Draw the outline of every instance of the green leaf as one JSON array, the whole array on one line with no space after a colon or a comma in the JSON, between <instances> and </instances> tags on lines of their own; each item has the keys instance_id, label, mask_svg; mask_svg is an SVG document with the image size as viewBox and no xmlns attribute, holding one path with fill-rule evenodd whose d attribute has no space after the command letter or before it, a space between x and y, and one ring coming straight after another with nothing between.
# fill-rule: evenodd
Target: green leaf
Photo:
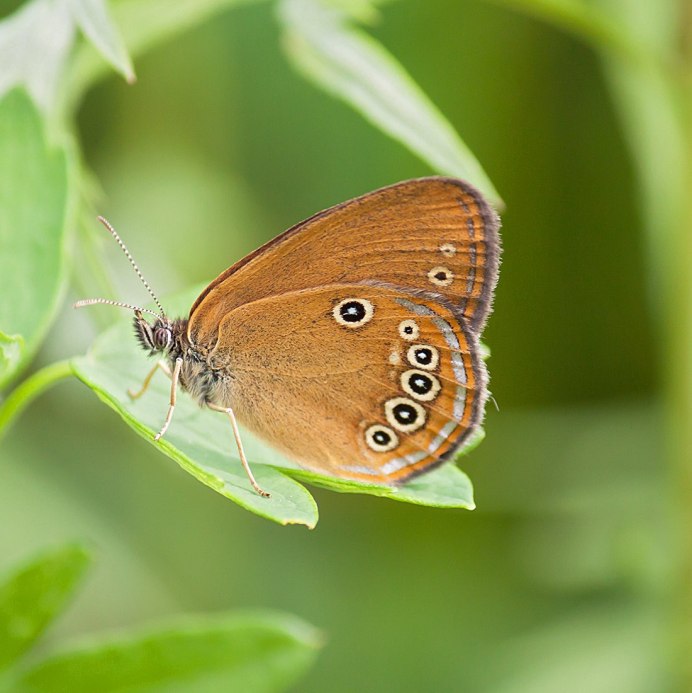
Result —
<instances>
[{"instance_id":1,"label":"green leaf","mask_svg":"<svg viewBox=\"0 0 692 693\"><path fill-rule=\"evenodd\" d=\"M83 574L89 562L88 554L79 546L66 546L54 551L46 553L17 571L0 585L0 669L4 669L19 658L34 642L65 605Z\"/></svg>"},{"instance_id":2,"label":"green leaf","mask_svg":"<svg viewBox=\"0 0 692 693\"><path fill-rule=\"evenodd\" d=\"M112 20L105 0L68 0L75 19L84 33L95 47L107 61L131 83L135 81L135 75L131 61L117 27Z\"/></svg>"},{"instance_id":3,"label":"green leaf","mask_svg":"<svg viewBox=\"0 0 692 693\"><path fill-rule=\"evenodd\" d=\"M258 483L273 495L268 499L259 497L251 488L237 455L229 424L222 414L201 408L184 393L179 395L172 424L163 440L156 442L152 438L160 428L168 408L170 382L161 372L155 376L148 391L139 399L133 401L127 394L128 387L137 390L152 365L146 358L132 334L131 319L120 321L98 337L87 355L73 360L75 374L143 437L177 462L182 468L213 489L251 511L282 524L300 523L312 527L317 521L317 509L312 497L304 487L289 476L307 481L312 484L340 492L369 494L417 504L470 509L474 507L471 483L464 473L450 463L399 488L341 480L300 469L292 462L246 430L242 430L242 439ZM186 314L199 290L194 290L168 301L172 314ZM480 434L464 448L469 449L480 440Z\"/></svg>"},{"instance_id":4,"label":"green leaf","mask_svg":"<svg viewBox=\"0 0 692 693\"><path fill-rule=\"evenodd\" d=\"M402 487L390 487L345 480L335 479L304 470L295 470L292 475L316 486L343 493L362 493L413 504L441 508L459 508L472 510L476 507L473 498L473 489L470 479L457 467L452 464L446 464L435 470L415 478Z\"/></svg>"},{"instance_id":5,"label":"green leaf","mask_svg":"<svg viewBox=\"0 0 692 693\"><path fill-rule=\"evenodd\" d=\"M290 473L294 477L316 486L343 493L362 493L418 505L442 508L459 508L471 510L475 509L472 483L466 474L453 464L447 463L437 469L417 477L400 487L391 487L374 484L332 478L306 470L294 468ZM471 452L485 437L484 429L478 429L457 454L457 459ZM250 453L258 459L272 459L269 455L261 450L262 443L253 438L250 442ZM265 444L265 451L270 449Z\"/></svg>"},{"instance_id":6,"label":"green leaf","mask_svg":"<svg viewBox=\"0 0 692 693\"><path fill-rule=\"evenodd\" d=\"M360 23L371 25L380 20L381 16L378 7L376 6L377 0L319 0L324 5L334 8L350 17Z\"/></svg>"},{"instance_id":7,"label":"green leaf","mask_svg":"<svg viewBox=\"0 0 692 693\"><path fill-rule=\"evenodd\" d=\"M124 43L133 58L142 54L154 46L172 38L176 35L208 19L227 8L263 0L174 0L112 0L111 11L114 23L120 28ZM70 72L70 98L73 104L77 103L85 91L98 80L108 74L108 70L92 46L83 43L75 52Z\"/></svg>"},{"instance_id":8,"label":"green leaf","mask_svg":"<svg viewBox=\"0 0 692 693\"><path fill-rule=\"evenodd\" d=\"M13 90L0 101L0 249L0 331L7 336L1 340L3 357L0 361L0 386L9 380L36 351L50 324L57 308L65 280L64 247L71 211L70 162L65 150L48 145L39 113L30 98L22 90Z\"/></svg>"},{"instance_id":9,"label":"green leaf","mask_svg":"<svg viewBox=\"0 0 692 693\"><path fill-rule=\"evenodd\" d=\"M312 528L317 523L318 513L314 499L304 487L278 470L266 465L253 465L253 471L259 484L272 494L270 499L261 497L253 490L237 455L230 425L225 416L210 410L203 410L184 393L179 396L173 421L165 437L157 443L152 439L161 426L168 408L170 382L163 373L157 373L148 391L139 399L133 401L127 394L128 389L138 390L152 364L148 361L132 335L131 321L119 322L98 338L87 355L72 361L77 376L93 389L100 399L117 411L135 431L174 460L185 470L216 491L256 514L282 524L303 524ZM192 298L188 297L180 305L191 306ZM249 437L244 433L244 443Z\"/></svg>"},{"instance_id":10,"label":"green leaf","mask_svg":"<svg viewBox=\"0 0 692 693\"><path fill-rule=\"evenodd\" d=\"M58 83L62 76L64 64L73 40L75 30L73 17L66 3L52 0L33 0L0 22L0 97L16 86L24 86L42 109L46 110L54 104Z\"/></svg>"},{"instance_id":11,"label":"green leaf","mask_svg":"<svg viewBox=\"0 0 692 693\"><path fill-rule=\"evenodd\" d=\"M326 7L315 0L283 0L279 6L279 16L285 30L284 45L287 53L296 68L323 90L345 101L381 130L400 142L439 173L460 177L472 182L498 206L502 204L500 197L479 163L449 123L391 54L372 38L351 26L348 16L332 7Z\"/></svg>"},{"instance_id":12,"label":"green leaf","mask_svg":"<svg viewBox=\"0 0 692 693\"><path fill-rule=\"evenodd\" d=\"M245 693L268 693L285 690L296 682L313 663L320 643L320 637L314 628L294 617L266 612L249 612L224 616L189 619L167 628L96 643L50 657L15 678L12 690L16 693L32 692L59 693L66 691L85 691L142 693L188 691L215 693L219 691L241 691Z\"/></svg>"}]
</instances>

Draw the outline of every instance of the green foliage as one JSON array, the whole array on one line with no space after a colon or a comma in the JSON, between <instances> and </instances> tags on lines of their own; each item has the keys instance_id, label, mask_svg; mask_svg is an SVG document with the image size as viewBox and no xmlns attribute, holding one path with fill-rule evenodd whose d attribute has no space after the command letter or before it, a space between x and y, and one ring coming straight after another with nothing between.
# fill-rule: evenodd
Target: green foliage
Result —
<instances>
[{"instance_id":1,"label":"green foliage","mask_svg":"<svg viewBox=\"0 0 692 693\"><path fill-rule=\"evenodd\" d=\"M282 3L280 12L294 60L321 86L338 94L442 173L464 176L500 200L482 169L448 123L394 59L375 42L349 26L339 10L306 0ZM175 418L179 425L157 446L199 480L253 512L283 524L301 523L311 527L317 522L317 507L310 493L288 475L337 491L369 494L438 507L474 508L469 478L449 465L400 489L342 481L295 469L294 465L244 432L250 457L258 466L257 481L273 495L270 499L261 498L250 489L241 466L231 450L228 426L216 415L196 410L187 399ZM20 366L22 351L31 356L48 326L62 289L62 247L66 227L70 225L66 171L61 180L30 181L14 176L22 190L39 188L39 182L63 207L40 211L42 220L53 225L46 229L22 209L15 213L32 233L13 233L19 227L11 220L2 226L20 248L6 258L7 270L15 273L0 314L2 333L0 361L9 375ZM94 48L83 46L70 64L71 99L76 99L101 72L104 64L93 56L95 49L128 79L134 77L128 53L136 54L235 2L216 0L176 5L176 12L165 11L156 0L114 2L113 15L123 28L123 39L101 0L67 0L70 12L61 16L81 27ZM136 346L123 323L101 337L87 357L73 361L76 374L104 401L117 410L129 424L149 441L159 425L159 412L165 411L165 386L156 386L144 401L129 402L125 384L138 380ZM0 429L48 384L55 382L52 372L16 393L0 411ZM33 136L41 142L39 115L16 112L15 123L27 122ZM23 141L10 132L4 140L14 159L7 158L7 171L22 154L16 147ZM48 11L42 0L36 0L28 6L29 19ZM49 165L39 162L31 169L35 175L56 176ZM27 198L11 188L4 197L17 205ZM10 108L32 109L31 102L24 96L21 106L11 106L18 97L10 95ZM52 232L56 246L47 254L41 247ZM13 300L25 282L30 289L21 302ZM25 56L23 66L31 75L31 56ZM32 280L29 271L38 273L40 281ZM466 449L481 441L481 433ZM364 4L356 14L366 16ZM37 312L42 309L46 313L37 321ZM319 64L328 72L314 72ZM36 26L27 20L25 30ZM191 301L180 307L184 313ZM383 93L382 84L391 85ZM28 306L34 292L37 298Z\"/></svg>"},{"instance_id":2,"label":"green foliage","mask_svg":"<svg viewBox=\"0 0 692 693\"><path fill-rule=\"evenodd\" d=\"M178 0L173 4L167 0L114 0L111 4L114 21L122 35L129 55L137 57L160 43L170 39L230 7L263 0ZM74 103L82 98L85 92L94 82L108 74L108 68L100 57L97 49L99 45L82 44L75 53L69 73L71 98ZM111 28L110 33L115 34L116 30Z\"/></svg>"},{"instance_id":3,"label":"green foliage","mask_svg":"<svg viewBox=\"0 0 692 693\"><path fill-rule=\"evenodd\" d=\"M0 588L0 669L16 665L0 679L0 689L16 693L72 691L127 691L152 692L178 690L213 691L225 690L252 693L268 693L282 691L293 684L312 664L321 640L314 628L293 617L267 611L243 612L226 615L182 619L156 628L115 637L94 636L88 643L45 656L28 664L17 663L65 605L88 564L88 554L81 547L67 546L42 556L15 572Z\"/></svg>"},{"instance_id":4,"label":"green foliage","mask_svg":"<svg viewBox=\"0 0 692 693\"><path fill-rule=\"evenodd\" d=\"M6 434L10 425L33 400L56 383L73 375L72 369L68 361L61 361L49 365L37 371L27 378L11 392L5 400L0 403L0 439Z\"/></svg>"},{"instance_id":5,"label":"green foliage","mask_svg":"<svg viewBox=\"0 0 692 693\"><path fill-rule=\"evenodd\" d=\"M29 0L0 23L0 385L11 383L41 347L66 285L63 250L77 219L91 218L97 195L73 162L85 158L106 178L111 205L134 220L157 201L174 220L189 197L197 207L191 229L161 222L155 235L167 261L207 224L214 229L212 251L197 242L194 252L225 265L283 220L375 183L419 172L408 151L434 170L467 177L497 201L500 197L463 141L481 147L508 203L505 269L498 299L504 309L490 325L497 360L493 383L503 408L475 477L485 512L460 526L444 513L402 513L402 507L323 495L331 520L310 536L248 521L237 529L214 499L148 465L132 464L121 480L96 460L147 456L111 419L110 433L79 428L92 413L60 398L58 407L29 413L21 446L3 439L2 507L14 523L30 487L44 505L25 510L40 521L3 534L3 547L54 528L76 501L84 516L127 538L128 550L180 600L220 606L235 598L228 579L263 596L301 599L336 630L339 643L308 690L352 690L354 679L376 689L509 691L662 690L667 677L688 691L692 680L692 541L692 395L692 283L691 128L689 0L480 0L391 3L339 0ZM103 690L215 690L233 685L247 691L283 688L313 659L316 639L311 630L281 616L241 615L172 625L16 661L57 612L81 570L67 548L29 566L0 587L0 657L8 690L78 690L83 680ZM296 468L247 434L253 468L275 496L269 504L247 490L227 422L182 398L167 439L155 446L217 492L276 522L315 525L318 509L298 480L340 492L364 493L434 506L474 507L469 479L451 464L398 490L338 482ZM87 355L38 369L0 403L0 435L43 390L74 372L149 443L166 412L169 385L161 374L141 401L130 402L125 390L140 383L148 365L123 320L97 338ZM88 154L71 155L66 145L77 131L74 116L92 85L115 71L133 78L130 55L145 78L135 91L107 85L82 111ZM265 28L273 10L289 63L323 93L342 101L408 152L369 132L350 113L291 81L274 56L276 35ZM102 264L100 236L85 241L79 281L89 286ZM151 118L163 110L194 113L162 162L151 156L182 118ZM233 225L225 217L229 187L257 213ZM42 362L63 356L79 338L69 328L41 356ZM592 402L636 397L648 400L638 415L626 406L607 412ZM224 191L215 217L194 196L216 186ZM647 267L638 267L637 206L644 216ZM592 59L573 39L591 48L605 75L605 88L592 73ZM621 157L620 138L630 150L634 181ZM431 87L445 118L410 75ZM339 188L323 184L322 171L338 171ZM650 305L640 299L638 282L649 279ZM187 32L173 51L151 51ZM149 607L149 594L142 588L133 608ZM193 293L171 302L185 313ZM515 404L554 408L512 413ZM605 90L620 124L611 123ZM464 141L449 124L464 122ZM120 119L125 99L135 115ZM661 617L675 604L674 624ZM581 414L565 405L587 402Z\"/></svg>"},{"instance_id":6,"label":"green foliage","mask_svg":"<svg viewBox=\"0 0 692 693\"><path fill-rule=\"evenodd\" d=\"M501 205L500 197L480 165L446 119L430 101L397 61L377 42L352 26L346 15L315 0L283 0L279 5L279 15L285 28L284 46L296 68L323 90L345 101L385 133L395 138L426 162L437 173L461 177L472 182L497 204Z\"/></svg>"},{"instance_id":7,"label":"green foliage","mask_svg":"<svg viewBox=\"0 0 692 693\"><path fill-rule=\"evenodd\" d=\"M88 554L79 546L68 546L47 553L20 569L0 584L0 671L19 659L32 645L54 618L58 615L72 595L88 564Z\"/></svg>"},{"instance_id":8,"label":"green foliage","mask_svg":"<svg viewBox=\"0 0 692 693\"><path fill-rule=\"evenodd\" d=\"M610 0L597 0L593 2L581 0L485 0L520 11L549 22L559 28L591 42L595 48L606 50L611 54L635 60L642 59L646 50L645 46L639 42L637 35L625 29L619 17L610 15L599 6Z\"/></svg>"},{"instance_id":9,"label":"green foliage","mask_svg":"<svg viewBox=\"0 0 692 693\"><path fill-rule=\"evenodd\" d=\"M313 528L317 521L317 507L309 491L289 477L294 476L310 483L341 492L364 493L412 503L442 507L473 508L472 486L465 474L452 465L447 465L398 489L371 484L344 481L297 469L293 463L261 442L248 431L242 431L242 439L258 483L272 494L270 499L260 497L251 487L237 455L229 422L221 415L210 410L203 410L184 393L179 397L172 425L163 440L156 442L152 438L160 428L168 408L170 381L161 373L157 374L147 392L139 399L133 401L127 394L127 389L138 390L151 365L132 336L131 319L123 319L99 337L88 354L73 361L74 372L106 403L118 412L133 429L181 465L185 470L210 487L249 510L281 524L303 524ZM186 313L199 291L195 290L165 302L172 315Z\"/></svg>"},{"instance_id":10,"label":"green foliage","mask_svg":"<svg viewBox=\"0 0 692 693\"><path fill-rule=\"evenodd\" d=\"M58 82L62 79L64 66L75 32L74 22L67 2L48 0L31 0L14 13L0 22L0 62L3 66L0 76L0 98L13 87L20 86L25 88L39 107L45 112L52 109L58 96ZM50 42L44 39L50 35Z\"/></svg>"},{"instance_id":11,"label":"green foliage","mask_svg":"<svg viewBox=\"0 0 692 693\"><path fill-rule=\"evenodd\" d=\"M0 385L8 382L36 351L46 334L61 298L65 277L64 248L71 222L71 165L65 149L49 145L40 114L24 91L16 90L5 95L0 102L0 248L0 275L1 279L0 304Z\"/></svg>"},{"instance_id":12,"label":"green foliage","mask_svg":"<svg viewBox=\"0 0 692 693\"><path fill-rule=\"evenodd\" d=\"M135 78L133 67L125 45L116 26L111 19L106 0L69 0L73 15L80 27L91 43L110 64L115 69L123 75L128 82L133 82Z\"/></svg>"},{"instance_id":13,"label":"green foliage","mask_svg":"<svg viewBox=\"0 0 692 693\"><path fill-rule=\"evenodd\" d=\"M223 616L181 620L158 629L115 638L102 638L96 642L48 657L36 665L19 673L11 683L16 693L39 691L46 693L81 690L87 691L98 690L107 693L125 690L152 693L170 691L242 691L246 693L272 693L285 690L294 684L312 664L321 640L314 629L296 618L269 612L249 612Z\"/></svg>"}]
</instances>

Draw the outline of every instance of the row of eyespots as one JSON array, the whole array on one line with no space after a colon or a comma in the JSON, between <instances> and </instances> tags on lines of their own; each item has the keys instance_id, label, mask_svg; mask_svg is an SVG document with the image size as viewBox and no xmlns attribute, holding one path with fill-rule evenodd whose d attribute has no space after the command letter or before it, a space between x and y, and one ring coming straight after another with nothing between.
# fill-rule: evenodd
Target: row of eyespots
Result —
<instances>
[{"instance_id":1,"label":"row of eyespots","mask_svg":"<svg viewBox=\"0 0 692 693\"><path fill-rule=\"evenodd\" d=\"M447 266L439 265L432 268L427 274L428 280L434 285L440 287L449 287L453 282L456 276ZM444 243L439 248L440 253L447 258L452 258L457 252L456 246L450 243Z\"/></svg>"},{"instance_id":2,"label":"row of eyespots","mask_svg":"<svg viewBox=\"0 0 692 693\"><path fill-rule=\"evenodd\" d=\"M341 301L333 309L333 315L336 321L341 325L352 328L360 327L370 321L375 313L373 303L366 299L349 298ZM447 267L439 265L432 268L427 274L428 280L433 284L439 287L446 287L451 285L455 278L454 273ZM418 328L414 320L405 320L400 324L399 331L402 338L409 340L417 339L418 333ZM439 249L443 256L451 258L456 254L456 247L450 243L441 244Z\"/></svg>"},{"instance_id":3,"label":"row of eyespots","mask_svg":"<svg viewBox=\"0 0 692 693\"><path fill-rule=\"evenodd\" d=\"M397 431L401 433L411 433L423 427L427 419L427 412L420 402L431 402L436 398L441 390L439 378L432 373L439 365L439 351L431 345L415 343L410 345L406 351L406 358L411 368L403 372L400 377L400 384L406 396L399 396L387 400L384 405L384 415L389 426L374 424L366 429L365 438L367 445L376 452L387 452L396 448L400 442ZM401 322L398 327L399 334L405 341L416 341L420 335L420 328L414 320L408 319Z\"/></svg>"}]
</instances>

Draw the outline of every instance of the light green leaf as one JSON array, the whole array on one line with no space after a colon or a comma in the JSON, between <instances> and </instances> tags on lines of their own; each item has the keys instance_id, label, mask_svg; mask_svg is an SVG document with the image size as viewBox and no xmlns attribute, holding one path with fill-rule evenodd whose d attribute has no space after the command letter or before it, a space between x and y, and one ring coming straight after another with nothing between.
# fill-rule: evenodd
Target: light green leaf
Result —
<instances>
[{"instance_id":1,"label":"light green leaf","mask_svg":"<svg viewBox=\"0 0 692 693\"><path fill-rule=\"evenodd\" d=\"M0 330L5 335L11 335L11 345L5 337L3 347L4 359L0 360L0 385L8 381L36 351L49 326L59 302L65 276L63 251L71 213L70 161L65 151L48 145L39 113L25 92L16 89L0 100L0 249Z\"/></svg>"},{"instance_id":2,"label":"light green leaf","mask_svg":"<svg viewBox=\"0 0 692 693\"><path fill-rule=\"evenodd\" d=\"M358 22L365 24L373 24L381 18L379 10L376 6L377 0L320 0L323 5L332 7L347 15Z\"/></svg>"},{"instance_id":3,"label":"light green leaf","mask_svg":"<svg viewBox=\"0 0 692 693\"><path fill-rule=\"evenodd\" d=\"M111 0L111 11L113 20L120 29L124 43L131 57L135 58L156 45L172 38L176 35L201 23L227 8L263 0L174 0ZM70 73L70 99L73 104L77 103L85 91L98 80L108 74L108 70L92 46L87 43L78 47L73 57Z\"/></svg>"},{"instance_id":4,"label":"light green leaf","mask_svg":"<svg viewBox=\"0 0 692 693\"><path fill-rule=\"evenodd\" d=\"M286 690L296 682L313 663L321 643L320 636L313 627L293 617L269 612L250 612L238 614L191 619L143 634L135 634L79 647L71 651L51 656L16 677L12 690L16 693L34 692L49 693L62 693L66 691L85 691L143 693L168 693L188 691L199 693L226 691L248 693L270 693Z\"/></svg>"},{"instance_id":5,"label":"light green leaf","mask_svg":"<svg viewBox=\"0 0 692 693\"><path fill-rule=\"evenodd\" d=\"M74 17L81 29L95 47L108 62L130 82L135 82L135 75L131 61L117 27L112 20L105 0L66 0L71 8Z\"/></svg>"},{"instance_id":6,"label":"light green leaf","mask_svg":"<svg viewBox=\"0 0 692 693\"><path fill-rule=\"evenodd\" d=\"M168 406L170 382L163 373L157 373L145 395L134 401L127 394L128 387L137 391L152 365L146 358L132 334L131 320L120 321L97 339L87 355L73 360L73 367L77 376L93 389L100 399L117 411L134 430L174 460L186 471L203 483L252 512L281 524L302 524L312 528L317 523L318 513L314 499L304 487L273 467L256 463L252 469L260 486L271 493L271 498L260 497L251 487L237 454L230 424L224 415L208 410L203 410L184 393L179 396L173 421L164 439L156 443L152 438L162 425ZM191 306L192 296L172 304Z\"/></svg>"},{"instance_id":7,"label":"light green leaf","mask_svg":"<svg viewBox=\"0 0 692 693\"><path fill-rule=\"evenodd\" d=\"M417 477L400 487L391 487L333 478L302 469L295 469L291 473L294 477L316 486L343 493L362 493L418 505L442 508L459 508L471 510L475 509L472 483L466 474L453 464L447 463L437 469ZM485 437L485 431L480 427L457 454L457 460L475 449ZM270 459L268 446L253 438L251 442L252 452L257 459Z\"/></svg>"},{"instance_id":8,"label":"light green leaf","mask_svg":"<svg viewBox=\"0 0 692 693\"><path fill-rule=\"evenodd\" d=\"M99 398L118 412L131 427L199 480L252 512L282 524L298 523L313 527L317 520L317 508L307 490L288 475L331 490L350 493L364 493L417 504L443 507L474 508L470 480L458 468L448 464L399 488L341 480L300 469L292 462L246 430L242 430L242 439L258 483L273 495L270 499L259 497L252 489L238 459L229 424L223 415L199 407L184 392L179 395L172 424L163 440L155 443L152 436L160 429L168 407L170 381L161 373L155 376L149 389L140 399L133 401L127 395L127 388L138 389L151 366L132 335L131 319L120 321L97 339L88 354L72 361L76 375L93 389ZM195 290L165 302L174 309L170 314L186 314L199 291ZM467 444L465 452L480 441L480 434Z\"/></svg>"},{"instance_id":9,"label":"light green leaf","mask_svg":"<svg viewBox=\"0 0 692 693\"><path fill-rule=\"evenodd\" d=\"M28 649L65 605L83 574L89 562L87 553L79 546L68 546L45 554L18 570L0 585L0 669L4 669L19 658Z\"/></svg>"},{"instance_id":10,"label":"light green leaf","mask_svg":"<svg viewBox=\"0 0 692 693\"><path fill-rule=\"evenodd\" d=\"M449 123L391 54L373 39L351 25L347 16L332 7L327 7L314 0L283 0L279 6L279 15L285 31L284 44L287 54L297 69L322 89L348 103L381 130L400 142L427 163L438 173L460 177L473 183L498 206L502 204L499 195L479 163Z\"/></svg>"},{"instance_id":11,"label":"light green leaf","mask_svg":"<svg viewBox=\"0 0 692 693\"><path fill-rule=\"evenodd\" d=\"M452 464L445 464L439 468L409 481L406 485L396 488L361 482L335 479L304 470L292 471L293 476L313 485L343 493L362 493L413 504L441 508L459 508L471 510L475 509L473 498L473 489L470 479L457 467Z\"/></svg>"},{"instance_id":12,"label":"light green leaf","mask_svg":"<svg viewBox=\"0 0 692 693\"><path fill-rule=\"evenodd\" d=\"M57 85L62 75L63 67L74 37L74 21L66 3L53 0L35 0L27 3L14 13L0 22L0 97L16 86L24 86L44 111L54 104Z\"/></svg>"}]
</instances>

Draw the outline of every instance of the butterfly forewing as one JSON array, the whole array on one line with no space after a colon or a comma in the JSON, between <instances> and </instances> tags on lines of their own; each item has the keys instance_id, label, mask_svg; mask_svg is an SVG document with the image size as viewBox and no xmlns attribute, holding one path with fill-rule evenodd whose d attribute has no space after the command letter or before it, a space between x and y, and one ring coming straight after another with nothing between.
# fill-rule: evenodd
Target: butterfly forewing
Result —
<instances>
[{"instance_id":1,"label":"butterfly forewing","mask_svg":"<svg viewBox=\"0 0 692 693\"><path fill-rule=\"evenodd\" d=\"M474 187L460 180L434 177L407 181L384 188L328 209L293 227L224 272L201 294L190 311L189 336L201 342L212 340L218 324L229 311L243 304L292 291L341 282L352 283L378 281L408 289L433 292L446 298L460 313L474 331L480 332L490 309L499 263L498 217Z\"/></svg>"}]
</instances>

